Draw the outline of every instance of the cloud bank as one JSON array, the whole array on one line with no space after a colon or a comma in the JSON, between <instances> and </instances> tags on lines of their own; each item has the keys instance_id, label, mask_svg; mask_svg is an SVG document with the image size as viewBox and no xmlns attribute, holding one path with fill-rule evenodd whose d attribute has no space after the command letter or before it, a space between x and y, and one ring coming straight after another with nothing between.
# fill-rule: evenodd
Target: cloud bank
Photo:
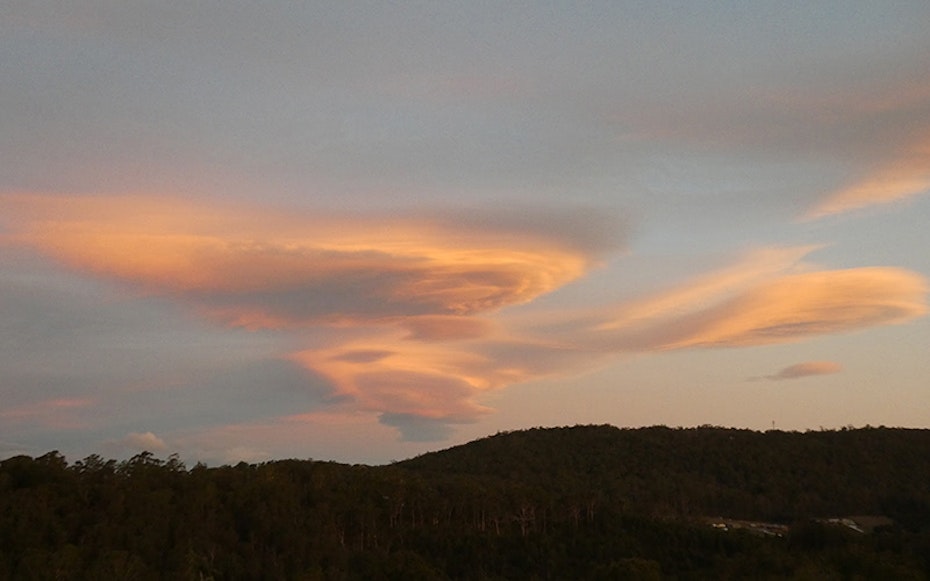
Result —
<instances>
[{"instance_id":1,"label":"cloud bank","mask_svg":"<svg viewBox=\"0 0 930 581\"><path fill-rule=\"evenodd\" d=\"M521 382L582 372L628 354L687 349L758 346L905 322L926 314L927 280L913 272L888 266L827 270L804 261L817 247L762 248L748 253L729 266L638 299L573 312L516 314L513 309L585 276L609 250L621 247L622 231L612 241L607 223L590 214L500 214L481 220L476 213L388 216L276 212L241 206L144 197L58 197L15 195L0 198L8 229L2 241L40 251L71 269L182 303L207 320L229 326L271 330L292 335L304 347L293 350L287 358L329 384L328 405L376 417L411 441L445 438L451 425L473 422L492 410L480 402L483 393ZM777 377L786 379L830 370L817 362L783 370ZM135 433L125 444L159 445L152 435Z\"/></svg>"}]
</instances>

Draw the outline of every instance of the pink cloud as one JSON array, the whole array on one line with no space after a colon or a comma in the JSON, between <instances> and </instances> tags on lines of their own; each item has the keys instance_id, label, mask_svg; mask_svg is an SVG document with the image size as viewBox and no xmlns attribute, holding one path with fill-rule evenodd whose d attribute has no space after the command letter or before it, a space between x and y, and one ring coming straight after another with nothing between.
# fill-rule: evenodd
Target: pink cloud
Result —
<instances>
[{"instance_id":1,"label":"pink cloud","mask_svg":"<svg viewBox=\"0 0 930 581\"><path fill-rule=\"evenodd\" d=\"M57 398L35 402L0 410L0 419L6 422L13 423L39 424L49 428L58 429L74 429L84 427L88 425L86 410L93 407L95 403L93 399L72 397L74 398Z\"/></svg>"}]
</instances>

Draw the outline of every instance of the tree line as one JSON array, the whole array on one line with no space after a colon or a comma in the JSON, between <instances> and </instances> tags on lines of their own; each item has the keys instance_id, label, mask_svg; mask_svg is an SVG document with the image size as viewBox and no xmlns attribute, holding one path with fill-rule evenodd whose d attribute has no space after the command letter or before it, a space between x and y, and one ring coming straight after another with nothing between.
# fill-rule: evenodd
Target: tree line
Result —
<instances>
[{"instance_id":1,"label":"tree line","mask_svg":"<svg viewBox=\"0 0 930 581\"><path fill-rule=\"evenodd\" d=\"M56 451L38 457L18 456L0 461L0 579L597 579L702 578L926 579L930 568L930 431L880 428L795 432L737 430L713 427L620 429L610 426L577 426L502 433L457 447L378 467L308 460L284 460L255 464L186 467L175 455L163 460L145 452L122 462L93 456L70 463ZM763 537L748 531L721 532L710 527L704 517L717 516L788 524L785 537ZM861 514L886 515L894 522L865 535L818 519Z\"/></svg>"}]
</instances>

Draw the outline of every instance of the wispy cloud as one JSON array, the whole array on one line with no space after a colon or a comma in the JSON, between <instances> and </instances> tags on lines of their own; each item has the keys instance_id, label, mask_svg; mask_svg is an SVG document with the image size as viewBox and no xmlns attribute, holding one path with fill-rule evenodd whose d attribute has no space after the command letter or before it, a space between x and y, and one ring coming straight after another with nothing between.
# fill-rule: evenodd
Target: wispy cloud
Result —
<instances>
[{"instance_id":1,"label":"wispy cloud","mask_svg":"<svg viewBox=\"0 0 930 581\"><path fill-rule=\"evenodd\" d=\"M819 158L825 167L832 166L844 176L837 187L824 191L822 183L812 182L800 192L786 191L784 196L797 196L804 207L799 216L800 220L812 220L874 206L893 203L930 192L930 87L923 76L892 74L883 82L860 78L848 72L836 76L825 84L794 85L796 81L749 89L750 99L746 94L710 101L698 101L670 111L665 107L647 108L647 114L637 110L637 119L624 119L623 127L632 126L637 138L672 143L688 143L701 150L757 152L778 159L792 159L803 164Z\"/></svg>"},{"instance_id":2,"label":"wispy cloud","mask_svg":"<svg viewBox=\"0 0 930 581\"><path fill-rule=\"evenodd\" d=\"M828 361L810 361L792 365L784 368L774 374L755 379L764 379L776 381L798 379L811 376L835 374L842 371L842 366L836 362Z\"/></svg>"},{"instance_id":3,"label":"wispy cloud","mask_svg":"<svg viewBox=\"0 0 930 581\"><path fill-rule=\"evenodd\" d=\"M880 165L850 185L832 193L808 212L803 218L815 219L875 205L891 203L918 195L930 193L930 138L925 138L912 144L890 161Z\"/></svg>"},{"instance_id":4,"label":"wispy cloud","mask_svg":"<svg viewBox=\"0 0 930 581\"><path fill-rule=\"evenodd\" d=\"M562 332L571 337L574 344L609 352L642 352L704 347L736 347L797 341L812 336L851 331L876 325L901 323L926 314L927 281L917 273L897 268L869 267L840 270L821 270L800 260L815 247L762 249L752 252L732 266L696 278L667 291L619 305L600 314L591 313L579 319L576 327L569 322L561 323Z\"/></svg>"},{"instance_id":5,"label":"wispy cloud","mask_svg":"<svg viewBox=\"0 0 930 581\"><path fill-rule=\"evenodd\" d=\"M619 338L633 348L666 350L693 347L735 347L790 342L813 336L850 331L877 325L900 323L925 314L926 281L920 275L900 269L875 267L832 271L824 271L787 275L757 285L719 303L693 312L661 321L631 334L622 334Z\"/></svg>"},{"instance_id":6,"label":"wispy cloud","mask_svg":"<svg viewBox=\"0 0 930 581\"><path fill-rule=\"evenodd\" d=\"M88 424L88 410L94 406L94 402L91 398L77 397L63 397L32 402L0 410L0 419L9 424L15 423L33 425L37 424L51 429L74 429L83 427Z\"/></svg>"}]
</instances>

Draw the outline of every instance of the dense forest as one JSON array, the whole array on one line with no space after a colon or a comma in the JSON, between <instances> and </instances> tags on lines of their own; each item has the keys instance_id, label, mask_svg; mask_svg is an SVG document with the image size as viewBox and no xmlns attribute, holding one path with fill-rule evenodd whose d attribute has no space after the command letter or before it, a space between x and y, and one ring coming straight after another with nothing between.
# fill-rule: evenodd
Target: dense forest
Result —
<instances>
[{"instance_id":1,"label":"dense forest","mask_svg":"<svg viewBox=\"0 0 930 581\"><path fill-rule=\"evenodd\" d=\"M620 429L610 426L577 426L502 433L458 447L383 466L350 465L310 460L284 460L252 465L186 467L176 456L161 460L146 452L121 462L93 456L72 463L55 451L38 457L18 456L0 461L0 579L600 579L930 579L930 430L873 428L795 432L758 432L713 427ZM870 521L866 528L847 525Z\"/></svg>"}]
</instances>

